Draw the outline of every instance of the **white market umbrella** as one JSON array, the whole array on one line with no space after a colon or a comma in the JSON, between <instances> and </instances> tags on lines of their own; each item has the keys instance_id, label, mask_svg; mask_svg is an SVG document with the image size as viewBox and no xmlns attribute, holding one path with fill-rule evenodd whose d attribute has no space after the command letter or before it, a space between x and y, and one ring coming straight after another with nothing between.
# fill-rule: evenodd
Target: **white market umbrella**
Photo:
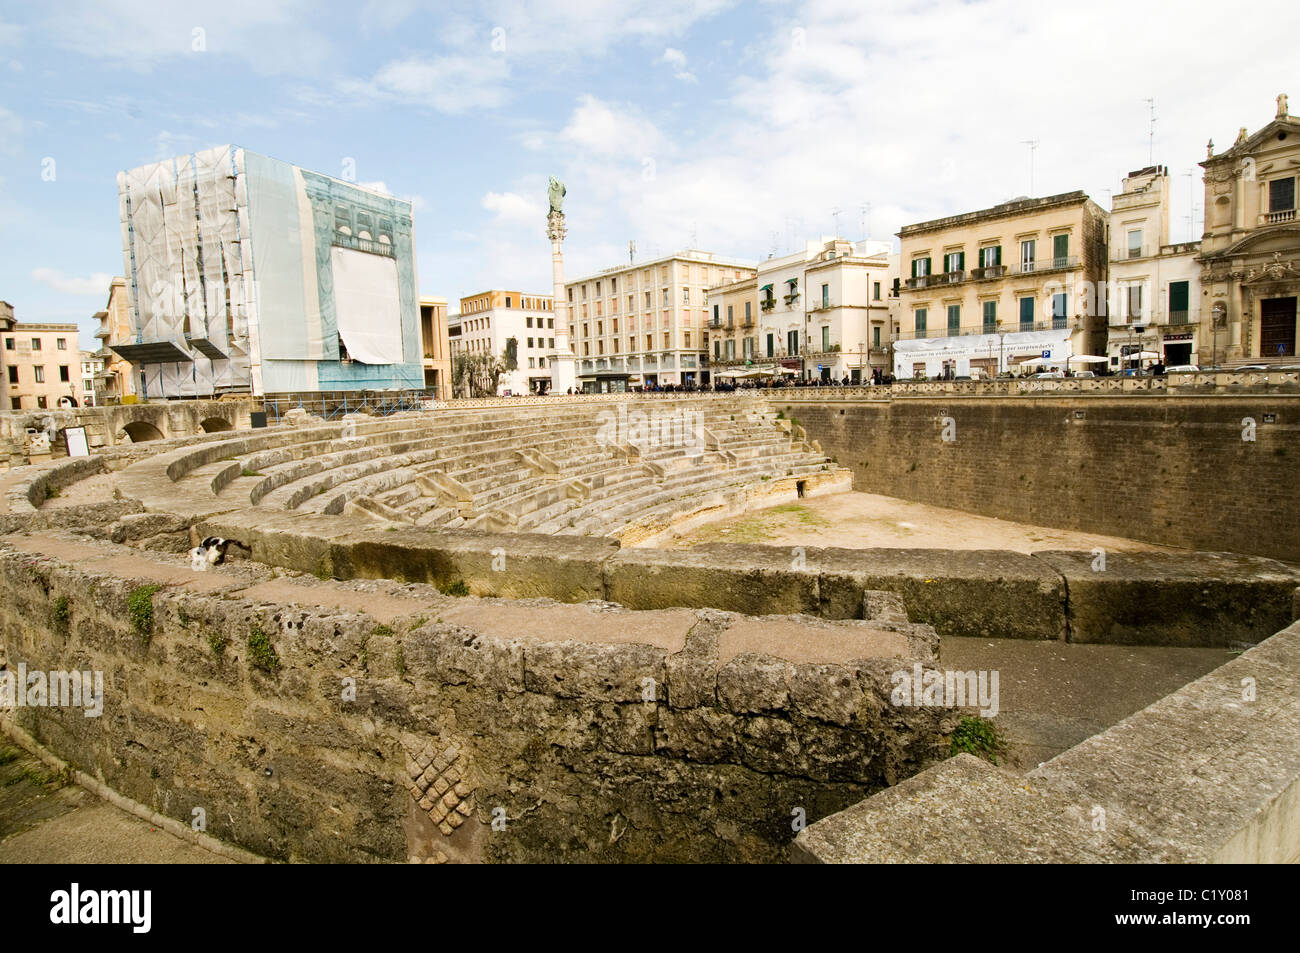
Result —
<instances>
[{"instance_id":1,"label":"white market umbrella","mask_svg":"<svg viewBox=\"0 0 1300 953\"><path fill-rule=\"evenodd\" d=\"M1088 363L1107 363L1107 358L1103 356L1087 355L1077 355L1069 358L1069 362Z\"/></svg>"}]
</instances>

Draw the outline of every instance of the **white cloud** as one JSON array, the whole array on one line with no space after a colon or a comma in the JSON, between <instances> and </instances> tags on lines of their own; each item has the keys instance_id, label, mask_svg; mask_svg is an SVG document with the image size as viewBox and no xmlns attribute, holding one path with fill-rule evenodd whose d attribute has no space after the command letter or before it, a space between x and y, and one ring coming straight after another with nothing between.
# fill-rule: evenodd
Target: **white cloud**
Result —
<instances>
[{"instance_id":1,"label":"white cloud","mask_svg":"<svg viewBox=\"0 0 1300 953\"><path fill-rule=\"evenodd\" d=\"M51 6L55 9L42 24L43 31L55 46L97 60L110 60L125 68L146 72L164 64L208 55L237 57L257 72L267 74L315 72L337 62L336 47L319 25L319 8L308 0L226 0L219 6L194 7L165 0L79 0Z\"/></svg>"},{"instance_id":2,"label":"white cloud","mask_svg":"<svg viewBox=\"0 0 1300 953\"><path fill-rule=\"evenodd\" d=\"M867 6L837 0L809 0L794 8L756 8L751 29L726 56L735 79L702 109L670 103L654 114L584 96L554 143L566 152L571 256L579 260L578 244L618 246L620 237L666 252L686 245L695 229L698 246L726 255L766 255L774 243L779 254L836 228L832 210L839 208L839 232L860 239L868 202L871 238L891 238L902 224L980 208L1029 192L1029 149L1021 141L1037 137L1033 190L1039 196L1083 188L1104 208L1126 171L1148 165L1146 96L1155 97L1158 117L1153 161L1167 163L1174 179L1172 240L1186 235L1189 197L1201 203L1200 160L1211 135L1222 149L1243 123L1255 130L1272 119L1275 96L1295 74L1285 50L1259 47L1249 21L1225 21L1205 2L1171 20L1162 9L1113 0L1029 9L1011 0L935 0L921 5L894 0ZM1209 22L1224 48L1257 50L1251 71L1169 70L1168 63L1200 63ZM1123 23L1125 35L1150 37L1147 53L1117 66L1098 60L1099 51L1116 47L1115 23ZM671 69L685 68L688 59L679 47L668 47L658 60ZM637 175L637 154L655 159L651 177ZM1285 16L1285 4L1269 3L1276 16Z\"/></svg>"},{"instance_id":3,"label":"white cloud","mask_svg":"<svg viewBox=\"0 0 1300 953\"><path fill-rule=\"evenodd\" d=\"M560 134L561 140L588 153L600 156L641 157L651 156L663 147L664 139L653 122L635 107L628 104L611 104L588 94L582 96L568 123Z\"/></svg>"},{"instance_id":4,"label":"white cloud","mask_svg":"<svg viewBox=\"0 0 1300 953\"><path fill-rule=\"evenodd\" d=\"M525 225L530 224L535 225L540 229L546 218L546 211L538 201L534 201L514 192L488 192L482 199L481 204L483 208L495 213L495 220L500 223Z\"/></svg>"},{"instance_id":5,"label":"white cloud","mask_svg":"<svg viewBox=\"0 0 1300 953\"><path fill-rule=\"evenodd\" d=\"M687 58L685 53L680 50L670 47L666 47L662 56L655 62L666 64L672 69L674 78L687 82L696 82L696 76L687 69Z\"/></svg>"},{"instance_id":6,"label":"white cloud","mask_svg":"<svg viewBox=\"0 0 1300 953\"><path fill-rule=\"evenodd\" d=\"M448 114L457 114L500 106L507 98L510 70L504 59L479 56L450 55L425 58L415 56L387 63L366 83L345 83L345 88L364 97L372 96L407 103L426 105Z\"/></svg>"},{"instance_id":7,"label":"white cloud","mask_svg":"<svg viewBox=\"0 0 1300 953\"><path fill-rule=\"evenodd\" d=\"M66 277L57 269L42 267L33 270L31 276L34 280L46 285L61 293L69 295L106 297L113 277L105 273L95 273L86 278Z\"/></svg>"}]
</instances>

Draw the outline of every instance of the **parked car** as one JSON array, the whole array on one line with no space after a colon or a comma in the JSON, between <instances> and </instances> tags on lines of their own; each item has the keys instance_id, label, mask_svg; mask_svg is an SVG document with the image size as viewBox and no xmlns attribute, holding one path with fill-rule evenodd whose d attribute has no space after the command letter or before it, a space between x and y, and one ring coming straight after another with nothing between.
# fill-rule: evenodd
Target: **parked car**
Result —
<instances>
[{"instance_id":1,"label":"parked car","mask_svg":"<svg viewBox=\"0 0 1300 953\"><path fill-rule=\"evenodd\" d=\"M1064 379L1064 372L1057 370L1047 371L1034 374L1032 379Z\"/></svg>"},{"instance_id":2,"label":"parked car","mask_svg":"<svg viewBox=\"0 0 1300 953\"><path fill-rule=\"evenodd\" d=\"M1176 365L1170 366L1166 369L1166 373L1186 373L1197 372L1201 369L1197 365L1189 364L1182 365Z\"/></svg>"},{"instance_id":3,"label":"parked car","mask_svg":"<svg viewBox=\"0 0 1300 953\"><path fill-rule=\"evenodd\" d=\"M1087 370L1075 372L1074 377L1077 378L1096 378L1098 375L1094 371Z\"/></svg>"}]
</instances>

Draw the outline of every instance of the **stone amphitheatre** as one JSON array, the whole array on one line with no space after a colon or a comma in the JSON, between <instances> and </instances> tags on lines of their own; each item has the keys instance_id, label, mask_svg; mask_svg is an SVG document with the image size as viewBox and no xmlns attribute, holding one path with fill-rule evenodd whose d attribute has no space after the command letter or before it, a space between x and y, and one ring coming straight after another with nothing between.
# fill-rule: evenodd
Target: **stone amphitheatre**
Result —
<instances>
[{"instance_id":1,"label":"stone amphitheatre","mask_svg":"<svg viewBox=\"0 0 1300 953\"><path fill-rule=\"evenodd\" d=\"M1300 500L1293 488L1300 443L1300 397L1295 383L1238 378L1198 389L1001 392L976 385L478 400L385 415L291 412L253 429L246 400L83 411L95 452L14 467L1 477L2 670L103 672L103 716L40 701L0 712L5 732L85 786L154 823L246 859L319 862L508 862L1289 861L1300 853ZM1018 646L1112 653L1104 682L1134 660L1199 649L1197 668L1065 741L1039 764L1006 765L956 752L955 733L980 719L976 704L899 702L900 672L927 685L954 682L950 661L980 646L993 669ZM723 526L855 491L1134 545L923 549L817 545L817 533L778 544L717 542ZM196 572L188 550L212 534L248 544L223 565ZM1096 679L1061 689L1086 714Z\"/></svg>"}]
</instances>

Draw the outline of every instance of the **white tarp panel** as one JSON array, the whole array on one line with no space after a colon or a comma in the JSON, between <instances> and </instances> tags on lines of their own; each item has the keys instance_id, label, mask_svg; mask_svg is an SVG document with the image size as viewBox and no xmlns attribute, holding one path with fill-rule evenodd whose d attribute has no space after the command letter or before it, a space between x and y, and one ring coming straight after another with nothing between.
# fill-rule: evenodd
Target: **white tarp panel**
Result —
<instances>
[{"instance_id":1,"label":"white tarp panel","mask_svg":"<svg viewBox=\"0 0 1300 953\"><path fill-rule=\"evenodd\" d=\"M367 364L397 364L403 361L400 306L396 262L393 258L335 246L330 251L338 331L351 359Z\"/></svg>"}]
</instances>

